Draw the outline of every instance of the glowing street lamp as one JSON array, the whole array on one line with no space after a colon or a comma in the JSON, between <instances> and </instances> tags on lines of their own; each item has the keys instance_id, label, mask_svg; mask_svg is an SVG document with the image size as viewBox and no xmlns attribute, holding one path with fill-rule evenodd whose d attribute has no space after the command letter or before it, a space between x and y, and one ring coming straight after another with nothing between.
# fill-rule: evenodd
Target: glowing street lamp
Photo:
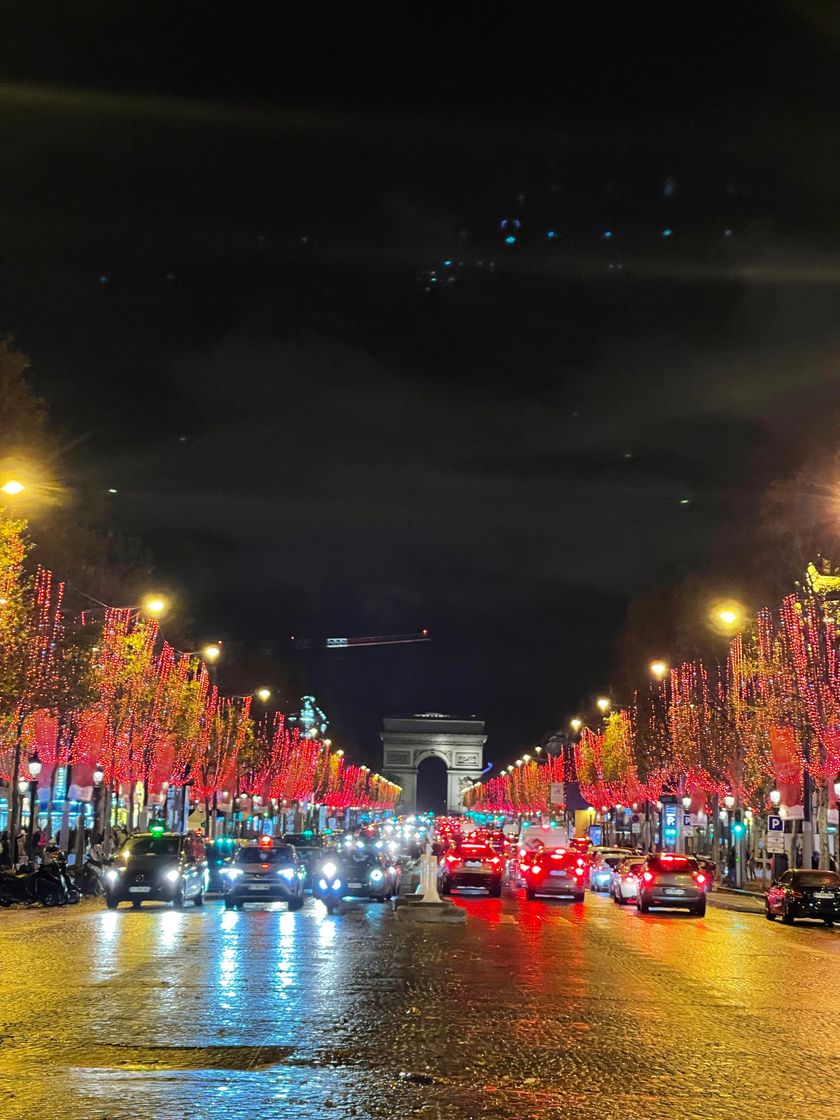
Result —
<instances>
[{"instance_id":1,"label":"glowing street lamp","mask_svg":"<svg viewBox=\"0 0 840 1120\"><path fill-rule=\"evenodd\" d=\"M710 611L709 616L712 627L720 634L726 636L732 636L744 627L746 617L746 609L740 602L733 600L727 600L714 603Z\"/></svg>"},{"instance_id":2,"label":"glowing street lamp","mask_svg":"<svg viewBox=\"0 0 840 1120\"><path fill-rule=\"evenodd\" d=\"M669 666L667 662L661 659L657 659L650 662L648 668L652 677L658 681L663 681L668 674L669 670Z\"/></svg>"},{"instance_id":3,"label":"glowing street lamp","mask_svg":"<svg viewBox=\"0 0 840 1120\"><path fill-rule=\"evenodd\" d=\"M212 665L218 660L221 655L221 646L217 643L210 643L202 651L202 655L205 661Z\"/></svg>"},{"instance_id":4,"label":"glowing street lamp","mask_svg":"<svg viewBox=\"0 0 840 1120\"><path fill-rule=\"evenodd\" d=\"M735 808L736 798L732 793L725 795L723 800L727 810L731 811Z\"/></svg>"},{"instance_id":5,"label":"glowing street lamp","mask_svg":"<svg viewBox=\"0 0 840 1120\"><path fill-rule=\"evenodd\" d=\"M143 600L142 609L144 613L153 618L160 618L168 610L168 601L162 596L153 594L148 596Z\"/></svg>"},{"instance_id":6,"label":"glowing street lamp","mask_svg":"<svg viewBox=\"0 0 840 1120\"><path fill-rule=\"evenodd\" d=\"M26 488L22 483L15 479L9 479L0 488L0 490L9 496L16 496L24 491Z\"/></svg>"},{"instance_id":7,"label":"glowing street lamp","mask_svg":"<svg viewBox=\"0 0 840 1120\"><path fill-rule=\"evenodd\" d=\"M596 706L602 714L606 714L611 709L611 701L609 697L603 696L599 696L596 700Z\"/></svg>"},{"instance_id":8,"label":"glowing street lamp","mask_svg":"<svg viewBox=\"0 0 840 1120\"><path fill-rule=\"evenodd\" d=\"M271 690L266 687L260 687L255 691L256 698L263 704L267 703L271 696Z\"/></svg>"},{"instance_id":9,"label":"glowing street lamp","mask_svg":"<svg viewBox=\"0 0 840 1120\"><path fill-rule=\"evenodd\" d=\"M34 781L40 776L42 769L42 764L36 751L30 757L28 761L28 767L30 778Z\"/></svg>"},{"instance_id":10,"label":"glowing street lamp","mask_svg":"<svg viewBox=\"0 0 840 1120\"><path fill-rule=\"evenodd\" d=\"M683 808L687 813L691 806L692 798L688 795L684 795L681 800Z\"/></svg>"},{"instance_id":11,"label":"glowing street lamp","mask_svg":"<svg viewBox=\"0 0 840 1120\"><path fill-rule=\"evenodd\" d=\"M780 791L774 788L769 793L769 799L773 808L778 808L781 802L782 795ZM835 780L834 787L836 793L840 794L840 780Z\"/></svg>"},{"instance_id":12,"label":"glowing street lamp","mask_svg":"<svg viewBox=\"0 0 840 1120\"><path fill-rule=\"evenodd\" d=\"M583 722L579 717L575 717L570 720L570 726L572 730L576 734L580 732L583 726Z\"/></svg>"}]
</instances>

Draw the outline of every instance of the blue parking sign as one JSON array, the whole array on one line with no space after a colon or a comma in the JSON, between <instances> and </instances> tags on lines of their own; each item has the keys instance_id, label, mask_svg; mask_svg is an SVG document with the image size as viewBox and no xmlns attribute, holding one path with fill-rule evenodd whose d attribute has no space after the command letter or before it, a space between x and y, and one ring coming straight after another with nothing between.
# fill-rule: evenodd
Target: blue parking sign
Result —
<instances>
[{"instance_id":1,"label":"blue parking sign","mask_svg":"<svg viewBox=\"0 0 840 1120\"><path fill-rule=\"evenodd\" d=\"M767 832L783 832L783 821L780 816L772 815L767 816Z\"/></svg>"}]
</instances>

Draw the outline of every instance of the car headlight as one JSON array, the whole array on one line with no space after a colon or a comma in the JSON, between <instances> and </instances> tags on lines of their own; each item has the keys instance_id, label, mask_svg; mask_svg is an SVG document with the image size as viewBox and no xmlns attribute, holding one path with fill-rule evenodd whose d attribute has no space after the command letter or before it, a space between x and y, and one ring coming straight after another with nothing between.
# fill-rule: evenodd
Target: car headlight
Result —
<instances>
[{"instance_id":1,"label":"car headlight","mask_svg":"<svg viewBox=\"0 0 840 1120\"><path fill-rule=\"evenodd\" d=\"M341 887L341 883L340 879L336 878L332 883L332 889L337 890Z\"/></svg>"},{"instance_id":2,"label":"car headlight","mask_svg":"<svg viewBox=\"0 0 840 1120\"><path fill-rule=\"evenodd\" d=\"M319 885L320 889L325 890L326 890L328 885L325 879L321 878L319 881Z\"/></svg>"},{"instance_id":3,"label":"car headlight","mask_svg":"<svg viewBox=\"0 0 840 1120\"><path fill-rule=\"evenodd\" d=\"M329 862L324 864L322 870L325 877L329 879L335 876L337 869L334 863Z\"/></svg>"},{"instance_id":4,"label":"car headlight","mask_svg":"<svg viewBox=\"0 0 840 1120\"><path fill-rule=\"evenodd\" d=\"M117 882L119 878L119 873L117 869L111 868L106 873L106 878L109 883L113 884Z\"/></svg>"},{"instance_id":5,"label":"car headlight","mask_svg":"<svg viewBox=\"0 0 840 1120\"><path fill-rule=\"evenodd\" d=\"M376 882L381 881L384 877L383 871L379 869L375 869L371 871L370 876L371 881Z\"/></svg>"},{"instance_id":6,"label":"car headlight","mask_svg":"<svg viewBox=\"0 0 840 1120\"><path fill-rule=\"evenodd\" d=\"M231 867L224 870L223 874L230 879L234 879L241 876L243 873L241 869L233 867Z\"/></svg>"},{"instance_id":7,"label":"car headlight","mask_svg":"<svg viewBox=\"0 0 840 1120\"><path fill-rule=\"evenodd\" d=\"M292 883L296 875L295 868L283 868L277 871L277 875Z\"/></svg>"},{"instance_id":8,"label":"car headlight","mask_svg":"<svg viewBox=\"0 0 840 1120\"><path fill-rule=\"evenodd\" d=\"M177 869L172 869L166 873L166 879L172 883L176 883L180 878L180 873Z\"/></svg>"}]
</instances>

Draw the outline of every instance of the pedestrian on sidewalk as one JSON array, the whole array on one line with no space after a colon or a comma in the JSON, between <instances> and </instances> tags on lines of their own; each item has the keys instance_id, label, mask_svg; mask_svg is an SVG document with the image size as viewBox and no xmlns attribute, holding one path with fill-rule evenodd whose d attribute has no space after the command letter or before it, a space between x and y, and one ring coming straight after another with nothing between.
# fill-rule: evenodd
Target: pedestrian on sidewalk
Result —
<instances>
[{"instance_id":1,"label":"pedestrian on sidewalk","mask_svg":"<svg viewBox=\"0 0 840 1120\"><path fill-rule=\"evenodd\" d=\"M734 847L730 847L727 859L727 877L730 887L736 887L736 853Z\"/></svg>"},{"instance_id":2,"label":"pedestrian on sidewalk","mask_svg":"<svg viewBox=\"0 0 840 1120\"><path fill-rule=\"evenodd\" d=\"M750 882L756 882L756 874L755 861L753 853L749 852L746 859L746 865L747 877Z\"/></svg>"}]
</instances>

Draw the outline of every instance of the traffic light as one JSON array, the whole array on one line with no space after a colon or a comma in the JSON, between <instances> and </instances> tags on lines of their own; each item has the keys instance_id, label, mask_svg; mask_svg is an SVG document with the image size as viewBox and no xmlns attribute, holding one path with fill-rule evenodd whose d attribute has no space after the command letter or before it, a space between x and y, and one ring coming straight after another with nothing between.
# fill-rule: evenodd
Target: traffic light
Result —
<instances>
[{"instance_id":1,"label":"traffic light","mask_svg":"<svg viewBox=\"0 0 840 1120\"><path fill-rule=\"evenodd\" d=\"M734 837L739 838L743 836L745 831L745 827L741 817L741 811L738 810L732 825L732 829Z\"/></svg>"}]
</instances>

